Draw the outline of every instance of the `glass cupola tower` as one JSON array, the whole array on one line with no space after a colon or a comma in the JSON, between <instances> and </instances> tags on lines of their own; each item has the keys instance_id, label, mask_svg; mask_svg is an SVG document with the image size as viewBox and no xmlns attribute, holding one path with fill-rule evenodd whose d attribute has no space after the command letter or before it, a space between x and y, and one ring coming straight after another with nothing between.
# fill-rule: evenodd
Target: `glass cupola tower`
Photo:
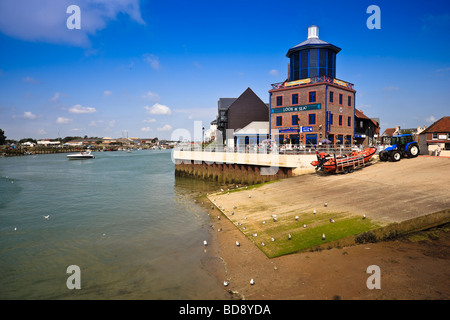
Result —
<instances>
[{"instance_id":1,"label":"glass cupola tower","mask_svg":"<svg viewBox=\"0 0 450 320\"><path fill-rule=\"evenodd\" d=\"M318 35L319 31L317 26L312 25L308 29L308 39L289 49L289 50L286 56L290 59L289 77L289 81L293 81L302 79L311 78L318 76L327 76L333 78L336 76L336 55L341 49L329 43L319 39Z\"/></svg>"}]
</instances>

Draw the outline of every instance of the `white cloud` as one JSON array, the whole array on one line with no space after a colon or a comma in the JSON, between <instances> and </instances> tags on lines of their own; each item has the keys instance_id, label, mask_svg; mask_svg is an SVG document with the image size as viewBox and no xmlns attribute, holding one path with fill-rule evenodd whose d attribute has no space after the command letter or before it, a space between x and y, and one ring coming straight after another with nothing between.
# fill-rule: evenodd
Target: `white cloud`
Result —
<instances>
[{"instance_id":1,"label":"white cloud","mask_svg":"<svg viewBox=\"0 0 450 320\"><path fill-rule=\"evenodd\" d=\"M147 111L148 114L157 115L171 115L172 112L170 108L164 105L162 105L158 103L157 103L152 106L153 107L146 106L144 107Z\"/></svg>"},{"instance_id":2,"label":"white cloud","mask_svg":"<svg viewBox=\"0 0 450 320\"><path fill-rule=\"evenodd\" d=\"M160 98L158 94L150 91L149 91L141 96L143 97L141 98L152 100L150 101L155 101L155 102L159 101Z\"/></svg>"},{"instance_id":3,"label":"white cloud","mask_svg":"<svg viewBox=\"0 0 450 320\"><path fill-rule=\"evenodd\" d=\"M27 119L35 119L37 116L31 112L30 111L26 111L26 113L25 111L23 117Z\"/></svg>"},{"instance_id":4,"label":"white cloud","mask_svg":"<svg viewBox=\"0 0 450 320\"><path fill-rule=\"evenodd\" d=\"M38 83L38 80L29 76L26 77L25 76L22 80L24 81L23 82L27 83L34 84Z\"/></svg>"},{"instance_id":5,"label":"white cloud","mask_svg":"<svg viewBox=\"0 0 450 320\"><path fill-rule=\"evenodd\" d=\"M144 123L152 123L156 122L156 119L151 118L143 120Z\"/></svg>"},{"instance_id":6,"label":"white cloud","mask_svg":"<svg viewBox=\"0 0 450 320\"><path fill-rule=\"evenodd\" d=\"M279 71L275 69L273 69L269 71L269 74L273 76L278 76L279 75Z\"/></svg>"},{"instance_id":7,"label":"white cloud","mask_svg":"<svg viewBox=\"0 0 450 320\"><path fill-rule=\"evenodd\" d=\"M90 43L89 37L95 35L98 31L107 27L110 21L117 20L118 16L122 14L127 15L134 21L140 24L144 25L145 23L141 15L139 0L60 0L56 1L52 0L16 0L14 1L0 1L0 32L8 36L28 41L39 41L59 44L63 43L77 46L88 47ZM80 7L81 13L81 29L77 30L69 30L66 26L66 21L70 15L66 13L67 7L75 3Z\"/></svg>"},{"instance_id":8,"label":"white cloud","mask_svg":"<svg viewBox=\"0 0 450 320\"><path fill-rule=\"evenodd\" d=\"M60 93L58 92L56 92L50 100L51 101L56 102L54 101L58 101L60 97Z\"/></svg>"},{"instance_id":9,"label":"white cloud","mask_svg":"<svg viewBox=\"0 0 450 320\"><path fill-rule=\"evenodd\" d=\"M46 135L47 133L44 129L40 129L40 131L39 129L37 133L40 135Z\"/></svg>"},{"instance_id":10,"label":"white cloud","mask_svg":"<svg viewBox=\"0 0 450 320\"><path fill-rule=\"evenodd\" d=\"M143 127L142 129L141 127L141 131L145 132L149 132L153 130L149 127Z\"/></svg>"},{"instance_id":11,"label":"white cloud","mask_svg":"<svg viewBox=\"0 0 450 320\"><path fill-rule=\"evenodd\" d=\"M96 109L91 107L84 107L78 104L70 108L69 111L70 113L79 114L87 114L96 112Z\"/></svg>"},{"instance_id":12,"label":"white cloud","mask_svg":"<svg viewBox=\"0 0 450 320\"><path fill-rule=\"evenodd\" d=\"M158 131L170 131L172 130L172 126L171 126L167 124L162 127L160 128L157 128Z\"/></svg>"},{"instance_id":13,"label":"white cloud","mask_svg":"<svg viewBox=\"0 0 450 320\"><path fill-rule=\"evenodd\" d=\"M108 96L112 95L112 91L108 90L105 90L103 94L105 95L103 96Z\"/></svg>"},{"instance_id":14,"label":"white cloud","mask_svg":"<svg viewBox=\"0 0 450 320\"><path fill-rule=\"evenodd\" d=\"M147 53L143 55L143 60L150 65L151 68L155 70L158 70L160 67L159 57L156 57L158 56L151 54Z\"/></svg>"},{"instance_id":15,"label":"white cloud","mask_svg":"<svg viewBox=\"0 0 450 320\"><path fill-rule=\"evenodd\" d=\"M73 120L71 119L70 119L62 117L58 117L56 123L59 124L67 124L71 122Z\"/></svg>"},{"instance_id":16,"label":"white cloud","mask_svg":"<svg viewBox=\"0 0 450 320\"><path fill-rule=\"evenodd\" d=\"M432 115L428 117L424 120L428 123L432 123L438 120Z\"/></svg>"}]
</instances>

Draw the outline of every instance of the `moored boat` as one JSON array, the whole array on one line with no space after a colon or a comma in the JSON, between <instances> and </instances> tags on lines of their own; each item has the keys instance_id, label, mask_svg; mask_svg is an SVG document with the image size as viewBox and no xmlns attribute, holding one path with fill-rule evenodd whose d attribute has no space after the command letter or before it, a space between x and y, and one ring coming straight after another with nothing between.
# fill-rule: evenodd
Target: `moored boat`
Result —
<instances>
[{"instance_id":1,"label":"moored boat","mask_svg":"<svg viewBox=\"0 0 450 320\"><path fill-rule=\"evenodd\" d=\"M86 151L88 152L82 152L74 154L71 154L67 155L67 158L70 160L78 160L89 159L93 159L96 157L90 153L92 152L90 151Z\"/></svg>"}]
</instances>

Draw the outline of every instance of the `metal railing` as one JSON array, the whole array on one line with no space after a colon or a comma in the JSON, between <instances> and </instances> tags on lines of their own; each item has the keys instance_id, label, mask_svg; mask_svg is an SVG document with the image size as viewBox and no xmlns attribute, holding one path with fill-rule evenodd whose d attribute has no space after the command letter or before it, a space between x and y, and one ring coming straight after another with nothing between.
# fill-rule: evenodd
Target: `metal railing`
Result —
<instances>
[{"instance_id":1,"label":"metal railing","mask_svg":"<svg viewBox=\"0 0 450 320\"><path fill-rule=\"evenodd\" d=\"M283 82L272 84L271 83L272 89L273 90L282 89L287 87L291 88L292 87L300 86L309 84L322 83L330 83L334 84L351 89L354 89L354 84L327 76L318 76L316 77L308 78L309 81L299 81L298 83L294 84L297 81L287 82Z\"/></svg>"},{"instance_id":2,"label":"metal railing","mask_svg":"<svg viewBox=\"0 0 450 320\"><path fill-rule=\"evenodd\" d=\"M304 145L300 144L272 145L238 145L234 147L230 147L218 144L205 146L200 143L180 143L173 149L181 151L193 151L216 152L246 153L251 154L268 154L272 153L279 154L316 154L316 152L324 152L337 155L346 154L356 150L360 151L360 150L364 149L360 146L352 145L353 146L346 145L342 145L338 147L327 145Z\"/></svg>"}]
</instances>

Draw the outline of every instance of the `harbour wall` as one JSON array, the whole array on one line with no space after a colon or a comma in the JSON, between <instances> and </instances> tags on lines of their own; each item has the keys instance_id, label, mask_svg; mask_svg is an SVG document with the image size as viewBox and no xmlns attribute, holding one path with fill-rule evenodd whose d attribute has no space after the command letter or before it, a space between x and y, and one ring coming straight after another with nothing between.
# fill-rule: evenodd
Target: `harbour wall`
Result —
<instances>
[{"instance_id":1,"label":"harbour wall","mask_svg":"<svg viewBox=\"0 0 450 320\"><path fill-rule=\"evenodd\" d=\"M307 173L314 172L314 168L310 163L316 159L316 154L300 154L292 155L269 153L271 154L249 153L221 152L193 151L187 151L173 150L172 155L172 159L175 164L175 176L185 176L202 179L214 180L223 183L256 184L286 178Z\"/></svg>"}]
</instances>

